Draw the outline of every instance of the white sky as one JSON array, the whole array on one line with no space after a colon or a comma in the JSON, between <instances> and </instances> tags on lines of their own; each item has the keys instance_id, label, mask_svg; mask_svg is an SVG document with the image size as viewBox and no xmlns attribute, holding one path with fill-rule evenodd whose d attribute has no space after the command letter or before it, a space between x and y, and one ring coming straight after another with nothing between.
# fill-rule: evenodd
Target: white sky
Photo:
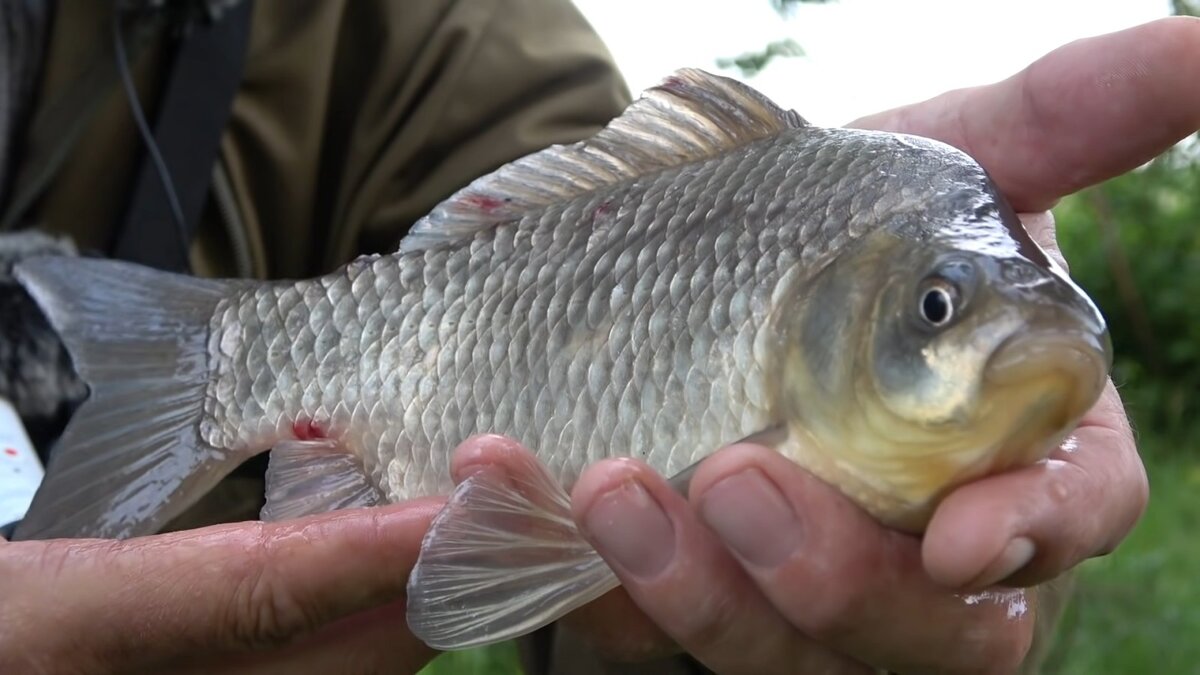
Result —
<instances>
[{"instance_id":1,"label":"white sky","mask_svg":"<svg viewBox=\"0 0 1200 675\"><path fill-rule=\"evenodd\" d=\"M714 59L760 50L771 42L791 36L806 50L805 57L774 59L763 72L747 81L785 107L793 108L815 124L840 125L868 113L930 97L945 90L995 81L1010 75L1048 51L1079 38L1107 33L1153 20L1169 14L1169 0L838 0L828 4L800 5L786 20L774 11L769 0L574 0L609 46L635 95L680 67L697 67L741 79L738 69L718 70Z\"/></svg>"}]
</instances>

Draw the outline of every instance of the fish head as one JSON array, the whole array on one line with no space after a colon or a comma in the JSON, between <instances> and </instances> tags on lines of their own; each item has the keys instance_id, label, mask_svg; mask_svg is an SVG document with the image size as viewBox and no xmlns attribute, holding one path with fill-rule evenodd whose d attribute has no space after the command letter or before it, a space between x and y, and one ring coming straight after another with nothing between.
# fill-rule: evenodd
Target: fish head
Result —
<instances>
[{"instance_id":1,"label":"fish head","mask_svg":"<svg viewBox=\"0 0 1200 675\"><path fill-rule=\"evenodd\" d=\"M941 498L955 487L978 477L1037 462L1057 447L1098 399L1109 373L1113 353L1105 321L1095 304L1028 236L1016 216L1000 203L993 209L976 210L977 222L935 229L955 236L920 238L897 236L894 229L870 234L823 271L793 307L791 329L784 333L788 357L783 371L784 413L803 440L802 462L888 524L907 531L921 531ZM997 231L1009 240L998 246ZM985 236L968 236L972 227Z\"/></svg>"},{"instance_id":2,"label":"fish head","mask_svg":"<svg viewBox=\"0 0 1200 675\"><path fill-rule=\"evenodd\" d=\"M974 474L1001 470L1040 459L1069 432L1100 395L1111 365L1111 344L1104 319L1091 300L1064 276L1021 257L996 257L960 250L935 250L914 256L911 274L899 275L881 293L856 392L879 420L896 429L896 438L920 437L915 454L937 452L970 458ZM906 444L898 444L894 451L903 452Z\"/></svg>"}]
</instances>

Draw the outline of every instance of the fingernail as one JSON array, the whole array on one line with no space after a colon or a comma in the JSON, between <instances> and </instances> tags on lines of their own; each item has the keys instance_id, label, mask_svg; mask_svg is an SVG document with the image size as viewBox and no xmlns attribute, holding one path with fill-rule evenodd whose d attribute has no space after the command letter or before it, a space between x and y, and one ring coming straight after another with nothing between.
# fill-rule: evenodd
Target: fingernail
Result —
<instances>
[{"instance_id":1,"label":"fingernail","mask_svg":"<svg viewBox=\"0 0 1200 675\"><path fill-rule=\"evenodd\" d=\"M990 586L1011 576L1024 567L1031 561L1036 552L1036 547L1033 541L1027 537L1021 536L1013 539L1008 543L1002 553L979 575L971 586L981 588Z\"/></svg>"},{"instance_id":2,"label":"fingernail","mask_svg":"<svg viewBox=\"0 0 1200 675\"><path fill-rule=\"evenodd\" d=\"M776 567L787 559L799 545L802 534L802 524L789 504L772 481L756 469L748 469L717 482L701 499L701 515L710 528L738 555L746 562L761 567Z\"/></svg>"},{"instance_id":3,"label":"fingernail","mask_svg":"<svg viewBox=\"0 0 1200 675\"><path fill-rule=\"evenodd\" d=\"M584 516L584 526L603 552L614 562L636 577L650 579L661 573L671 561L675 546L675 535L672 523L657 501L635 479L629 479L596 500Z\"/></svg>"}]
</instances>

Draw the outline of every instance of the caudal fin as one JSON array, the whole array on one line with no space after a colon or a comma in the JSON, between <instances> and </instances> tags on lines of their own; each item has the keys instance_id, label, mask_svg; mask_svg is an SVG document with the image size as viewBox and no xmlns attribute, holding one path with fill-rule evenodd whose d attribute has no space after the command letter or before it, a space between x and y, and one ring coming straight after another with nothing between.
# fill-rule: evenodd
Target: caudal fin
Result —
<instances>
[{"instance_id":1,"label":"caudal fin","mask_svg":"<svg viewBox=\"0 0 1200 675\"><path fill-rule=\"evenodd\" d=\"M208 351L209 325L218 301L230 291L232 283L196 279L122 262L62 257L32 258L17 265L16 275L42 309L68 349L78 373L90 385L90 396L74 415L51 455L44 481L14 536L18 539L69 537L125 538L154 532L193 503L247 457L205 445L199 433L205 392L210 375Z\"/></svg>"}]
</instances>

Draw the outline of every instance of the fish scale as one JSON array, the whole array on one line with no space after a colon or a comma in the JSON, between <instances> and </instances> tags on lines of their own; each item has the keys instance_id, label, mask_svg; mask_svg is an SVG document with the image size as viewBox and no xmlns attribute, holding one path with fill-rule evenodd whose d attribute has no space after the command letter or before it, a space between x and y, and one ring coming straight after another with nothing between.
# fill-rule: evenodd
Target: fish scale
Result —
<instances>
[{"instance_id":1,"label":"fish scale","mask_svg":"<svg viewBox=\"0 0 1200 675\"><path fill-rule=\"evenodd\" d=\"M776 168L781 149L756 148L596 194L480 235L470 246L427 252L419 256L381 257L318 280L256 288L228 301L214 321L214 335L241 334L252 339L221 350L206 417L214 432L204 438L217 448L287 439L293 422L310 418L360 453L365 467L393 500L449 488L448 455L466 436L487 431L517 437L541 455L560 479L570 483L586 464L617 453L641 458L664 471L677 471L718 445L749 435L769 422L762 364L746 347L763 328L780 261L790 261L778 236L753 237L777 225L764 219L773 202L789 198L775 190L752 188L714 193L707 187L732 175L741 185L757 185ZM696 216L732 211L740 201L761 220L743 236L723 236ZM611 227L554 239L563 222L604 205L616 205ZM365 354L356 316L382 315L379 352ZM371 371L387 373L381 386L372 386ZM284 311L262 312L272 296ZM419 266L409 277L403 283L396 271ZM302 353L286 362L269 354ZM392 299L395 310L383 313L384 297ZM475 358L484 352L502 354L501 359ZM667 316L681 317L678 325L662 322ZM764 260L751 271L744 261ZM655 264L638 269L639 258Z\"/></svg>"},{"instance_id":2,"label":"fish scale","mask_svg":"<svg viewBox=\"0 0 1200 675\"><path fill-rule=\"evenodd\" d=\"M71 423L17 537L132 536L157 531L246 458L270 450L263 520L276 520L433 494L450 494L427 534L408 585L409 627L431 647L456 648L517 636L564 614L616 584L612 573L576 528L567 492L586 465L614 455L642 458L682 490L696 460L745 437L768 446L835 487L886 526L919 533L945 492L976 477L1042 459L1098 397L1111 356L1102 317L1081 291L1038 250L976 162L950 146L910 136L812 126L743 85L696 71L682 71L651 91L593 139L547 149L508 164L465 187L413 226L395 254L363 257L319 279L267 282L198 280L108 261L30 262L16 271L64 340L92 392ZM535 460L452 485L449 467L454 447L477 432L509 435L535 452Z\"/></svg>"},{"instance_id":3,"label":"fish scale","mask_svg":"<svg viewBox=\"0 0 1200 675\"><path fill-rule=\"evenodd\" d=\"M664 471L678 470L717 445L749 435L769 422L762 367L746 346L764 326L775 282L795 259L775 230L797 229L776 221L806 177L791 175L776 189L766 179L779 173L780 155L798 151L788 147L755 147L586 197L477 237L470 246L405 257L382 257L314 281L256 288L218 312L213 334L240 333L254 338L236 350L221 350L206 423L221 430L204 436L214 447L269 444L287 437L294 421L310 418L345 440L393 500L448 489L447 455L466 436L487 431L515 436L543 453L560 479L570 482L586 464L616 453L639 457ZM837 190L812 190L805 205L836 227L849 219L846 200L822 202ZM705 226L713 215L738 209L759 223L735 237ZM383 316L378 354L365 353L355 316ZM617 205L609 227L590 231L560 226L586 212L594 212ZM858 156L852 143L832 155L814 141L815 157L837 164ZM541 347L573 334L574 348L556 352ZM644 372L657 378L630 377L640 353ZM586 383L550 374L588 372ZM381 387L372 386L372 370L387 373ZM617 290L631 286L652 289L637 296ZM653 337L653 343L631 340L636 331ZM554 400L574 401L568 415ZM656 374L649 361L673 366ZM484 349L503 358L475 359ZM711 192L714 183L741 187ZM396 271L416 267L403 282ZM460 347L471 350L472 358L458 358ZM735 363L717 355L738 353ZM560 270L554 276L530 270ZM816 165L807 177L824 173ZM639 269L638 259L655 262Z\"/></svg>"},{"instance_id":4,"label":"fish scale","mask_svg":"<svg viewBox=\"0 0 1200 675\"><path fill-rule=\"evenodd\" d=\"M886 526L919 533L946 492L974 478L1043 459L1099 397L1112 357L1103 318L1085 294L1037 248L977 162L950 146L911 136L812 126L737 82L686 69L665 80L593 138L512 161L457 192L411 228L395 254L363 257L321 278L286 282L199 280L109 261L29 261L15 271L61 335L92 392L68 427L17 537L146 535L168 523L242 461L269 449L263 520L276 520L433 494L450 494L427 533L408 584L408 626L428 645L442 649L484 644L531 631L612 588L616 578L574 524L568 491L586 465L614 455L641 458L683 490L695 461L744 437L768 446L833 486ZM536 462L514 457L504 476L482 471L454 487L448 467L456 445L476 433L506 434L534 451Z\"/></svg>"}]
</instances>

